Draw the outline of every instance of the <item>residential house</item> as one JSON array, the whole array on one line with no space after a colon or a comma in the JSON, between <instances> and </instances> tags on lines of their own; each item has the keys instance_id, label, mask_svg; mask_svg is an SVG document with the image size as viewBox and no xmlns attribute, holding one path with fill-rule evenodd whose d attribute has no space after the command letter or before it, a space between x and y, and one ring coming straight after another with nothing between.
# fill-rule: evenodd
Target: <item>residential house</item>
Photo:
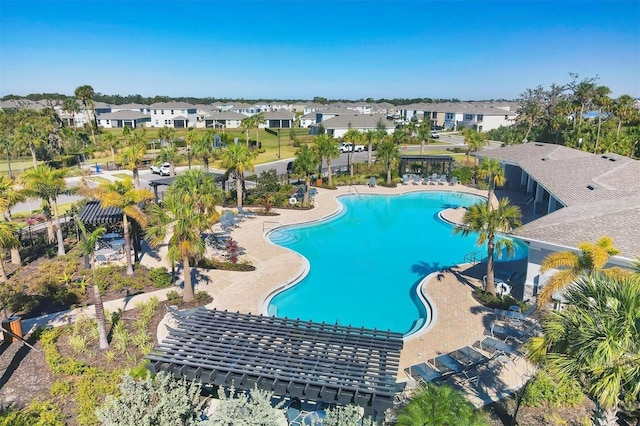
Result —
<instances>
[{"instance_id":1,"label":"residential house","mask_svg":"<svg viewBox=\"0 0 640 426\"><path fill-rule=\"evenodd\" d=\"M208 128L221 129L223 133L227 129L237 129L241 127L241 121L247 117L246 115L238 113L231 111L224 111L220 112L214 111L210 111L204 118L204 127Z\"/></svg>"},{"instance_id":2,"label":"residential house","mask_svg":"<svg viewBox=\"0 0 640 426\"><path fill-rule=\"evenodd\" d=\"M329 106L324 104L316 103L309 103L304 106L303 111L302 111L304 115L321 110L323 110L329 108Z\"/></svg>"},{"instance_id":3,"label":"residential house","mask_svg":"<svg viewBox=\"0 0 640 426\"><path fill-rule=\"evenodd\" d=\"M300 119L300 127L303 128L307 128L314 124L316 124L316 113L315 111L301 116Z\"/></svg>"},{"instance_id":4,"label":"residential house","mask_svg":"<svg viewBox=\"0 0 640 426\"><path fill-rule=\"evenodd\" d=\"M348 130L353 129L363 132L370 130L376 130L380 122L385 128L387 134L392 134L395 129L395 124L387 119L384 114L371 114L367 115L359 114L342 114L322 121L322 122L311 125L311 134L315 135L319 134L320 124L325 130L325 132L335 138L341 138Z\"/></svg>"},{"instance_id":5,"label":"residential house","mask_svg":"<svg viewBox=\"0 0 640 426\"><path fill-rule=\"evenodd\" d=\"M284 102L276 101L259 101L254 104L255 107L259 108L260 111L265 112L282 110L282 109L290 111L292 110L292 105Z\"/></svg>"},{"instance_id":6,"label":"residential house","mask_svg":"<svg viewBox=\"0 0 640 426\"><path fill-rule=\"evenodd\" d=\"M135 128L147 126L151 121L151 115L143 113L139 111L123 110L119 110L119 111L101 114L97 115L98 126L105 128L122 128L124 127Z\"/></svg>"},{"instance_id":7,"label":"residential house","mask_svg":"<svg viewBox=\"0 0 640 426\"><path fill-rule=\"evenodd\" d=\"M570 250L578 252L577 246L582 242L594 242L604 235L611 237L621 253L609 261L612 265L629 266L640 254L640 161L614 154L593 154L559 145L533 142L477 152L476 157L498 159L505 169L507 195L513 192L512 198L522 199L521 207L533 219L514 232L516 236L529 244L528 263L523 298L535 297L554 271L541 275L540 264L550 253Z\"/></svg>"},{"instance_id":8,"label":"residential house","mask_svg":"<svg viewBox=\"0 0 640 426\"><path fill-rule=\"evenodd\" d=\"M129 104L113 105L111 107L111 112L126 111L136 111L145 114L150 114L150 109L149 105L140 104L136 103L127 103Z\"/></svg>"},{"instance_id":9,"label":"residential house","mask_svg":"<svg viewBox=\"0 0 640 426\"><path fill-rule=\"evenodd\" d=\"M247 116L251 116L257 114L261 112L260 108L254 105L251 105L247 103L235 103L229 108L229 112L230 111L246 115Z\"/></svg>"},{"instance_id":10,"label":"residential house","mask_svg":"<svg viewBox=\"0 0 640 426\"><path fill-rule=\"evenodd\" d=\"M194 127L197 122L197 109L192 105L185 102L160 102L150 105L152 119L151 124L152 127L164 127L183 128Z\"/></svg>"},{"instance_id":11,"label":"residential house","mask_svg":"<svg viewBox=\"0 0 640 426\"><path fill-rule=\"evenodd\" d=\"M276 111L269 111L264 113L265 123L259 127L266 128L292 128L294 124L295 120L295 114L292 112L285 109L281 109Z\"/></svg>"},{"instance_id":12,"label":"residential house","mask_svg":"<svg viewBox=\"0 0 640 426\"><path fill-rule=\"evenodd\" d=\"M358 112L354 110L339 106L334 106L324 109L316 111L316 123L318 124L328 119L343 115L350 116L358 115Z\"/></svg>"},{"instance_id":13,"label":"residential house","mask_svg":"<svg viewBox=\"0 0 640 426\"><path fill-rule=\"evenodd\" d=\"M509 126L513 124L516 116L513 112L491 106L484 106L465 103L461 104L453 103L444 114L444 122L443 126L447 129L458 130L462 128L471 128L479 132L484 132L498 128L502 126Z\"/></svg>"}]
</instances>

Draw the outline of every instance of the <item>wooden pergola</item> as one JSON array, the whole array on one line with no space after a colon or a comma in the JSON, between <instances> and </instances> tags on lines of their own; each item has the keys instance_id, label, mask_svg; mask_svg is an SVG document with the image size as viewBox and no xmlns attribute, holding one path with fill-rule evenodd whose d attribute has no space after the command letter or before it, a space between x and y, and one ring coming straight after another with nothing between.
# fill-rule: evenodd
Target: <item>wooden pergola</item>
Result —
<instances>
[{"instance_id":1,"label":"wooden pergola","mask_svg":"<svg viewBox=\"0 0 640 426\"><path fill-rule=\"evenodd\" d=\"M147 356L149 369L155 373L163 371L173 374L177 378L196 379L205 384L220 386L232 386L241 390L252 390L255 386L283 397L296 398L328 404L355 405L361 406L374 415L380 414L393 405L400 354L403 344L401 333L297 320L198 308L180 321L175 329L170 328L168 337Z\"/></svg>"}]
</instances>

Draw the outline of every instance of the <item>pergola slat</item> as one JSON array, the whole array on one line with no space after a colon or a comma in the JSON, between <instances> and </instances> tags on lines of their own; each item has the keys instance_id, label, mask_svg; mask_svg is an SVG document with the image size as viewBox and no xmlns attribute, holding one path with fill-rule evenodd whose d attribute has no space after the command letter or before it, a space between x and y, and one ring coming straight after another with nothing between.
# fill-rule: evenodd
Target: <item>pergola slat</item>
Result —
<instances>
[{"instance_id":1,"label":"pergola slat","mask_svg":"<svg viewBox=\"0 0 640 426\"><path fill-rule=\"evenodd\" d=\"M282 396L305 398L328 403L355 404L380 412L392 406L395 389L395 379L399 365L400 351L403 345L402 334L393 332L350 327L338 325L237 313L200 308L194 311L174 329L169 329L169 336L148 355L149 369L155 372L166 371L177 377L184 377L190 380L197 378L204 383L228 386L232 384L239 389L249 390L256 386Z\"/></svg>"}]
</instances>

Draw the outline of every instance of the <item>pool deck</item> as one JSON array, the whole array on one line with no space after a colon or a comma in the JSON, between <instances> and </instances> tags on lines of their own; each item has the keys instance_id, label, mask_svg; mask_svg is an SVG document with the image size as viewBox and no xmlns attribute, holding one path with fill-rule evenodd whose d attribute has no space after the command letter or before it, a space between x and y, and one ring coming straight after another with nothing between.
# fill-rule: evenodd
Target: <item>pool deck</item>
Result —
<instances>
[{"instance_id":1,"label":"pool deck","mask_svg":"<svg viewBox=\"0 0 640 426\"><path fill-rule=\"evenodd\" d=\"M299 254L271 243L265 237L267 231L276 227L323 219L338 212L341 208L336 196L352 194L373 194L396 195L418 191L455 191L487 196L487 192L460 185L402 185L392 188L359 185L339 187L335 190L319 189L315 199L315 208L307 210L287 209L275 209L277 216L257 216L243 221L239 228L232 230L232 236L247 252L240 260L247 260L257 268L251 272L237 272L213 270L196 270L195 291L206 290L215 299L206 307L255 314L265 313L263 303L266 297L289 283L296 281L306 271L307 261ZM488 311L471 297L472 287L480 284L478 279L464 275L464 265L436 275L424 282L421 289L431 302L435 317L427 331L419 332L406 339L401 355L398 380L407 380L403 370L409 366L473 343L481 339L490 319ZM480 396L468 395L477 406L483 405L520 387L530 366L526 365L503 370L499 379L503 384L498 391L488 386L489 392L479 392ZM75 320L78 315L94 316L94 309L90 307L26 321L25 331L37 324L61 325ZM119 308L132 309L136 303L144 301L153 296L166 301L166 294L171 288L105 303L105 309L113 311ZM144 252L140 263L150 267L163 266L171 268L166 259L166 245L156 250ZM461 219L462 209L457 209L446 216L453 221ZM162 339L166 334L166 329L161 322L158 331L158 338Z\"/></svg>"}]
</instances>

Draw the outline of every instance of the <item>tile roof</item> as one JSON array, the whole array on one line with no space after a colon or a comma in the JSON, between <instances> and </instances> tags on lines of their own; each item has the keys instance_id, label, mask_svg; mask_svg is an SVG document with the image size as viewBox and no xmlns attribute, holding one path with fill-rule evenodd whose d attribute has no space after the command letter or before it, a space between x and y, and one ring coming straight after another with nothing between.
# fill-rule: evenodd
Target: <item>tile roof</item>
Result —
<instances>
[{"instance_id":1,"label":"tile roof","mask_svg":"<svg viewBox=\"0 0 640 426\"><path fill-rule=\"evenodd\" d=\"M386 128L395 128L395 124L386 119L385 115L381 114L371 114L369 115L359 114L353 115L341 115L325 120L320 123L327 129L348 128L350 127L356 129L375 129L380 121L384 124Z\"/></svg>"},{"instance_id":2,"label":"tile roof","mask_svg":"<svg viewBox=\"0 0 640 426\"><path fill-rule=\"evenodd\" d=\"M603 235L609 235L621 252L622 257L633 258L640 255L640 161L614 154L597 155L559 145L529 142L530 143L483 150L475 154L479 157L497 158L503 163L519 166L566 207L528 223L515 233L519 236L566 246L576 247L582 241L595 241Z\"/></svg>"},{"instance_id":3,"label":"tile roof","mask_svg":"<svg viewBox=\"0 0 640 426\"><path fill-rule=\"evenodd\" d=\"M136 120L146 118L150 119L151 118L149 114L145 114L138 111L122 110L120 111L112 112L110 113L98 114L97 119L100 120L106 119L107 120Z\"/></svg>"},{"instance_id":4,"label":"tile roof","mask_svg":"<svg viewBox=\"0 0 640 426\"><path fill-rule=\"evenodd\" d=\"M206 119L221 120L241 120L247 118L248 116L244 114L232 111L228 111L218 112L213 111L206 114Z\"/></svg>"},{"instance_id":5,"label":"tile roof","mask_svg":"<svg viewBox=\"0 0 640 426\"><path fill-rule=\"evenodd\" d=\"M159 103L154 103L150 105L150 108L155 109L193 109L194 107L192 104L184 102L157 102Z\"/></svg>"},{"instance_id":6,"label":"tile roof","mask_svg":"<svg viewBox=\"0 0 640 426\"><path fill-rule=\"evenodd\" d=\"M279 109L281 110L273 111L269 111L264 113L264 117L265 119L288 120L292 120L295 118L295 114L292 112L285 109Z\"/></svg>"}]
</instances>

